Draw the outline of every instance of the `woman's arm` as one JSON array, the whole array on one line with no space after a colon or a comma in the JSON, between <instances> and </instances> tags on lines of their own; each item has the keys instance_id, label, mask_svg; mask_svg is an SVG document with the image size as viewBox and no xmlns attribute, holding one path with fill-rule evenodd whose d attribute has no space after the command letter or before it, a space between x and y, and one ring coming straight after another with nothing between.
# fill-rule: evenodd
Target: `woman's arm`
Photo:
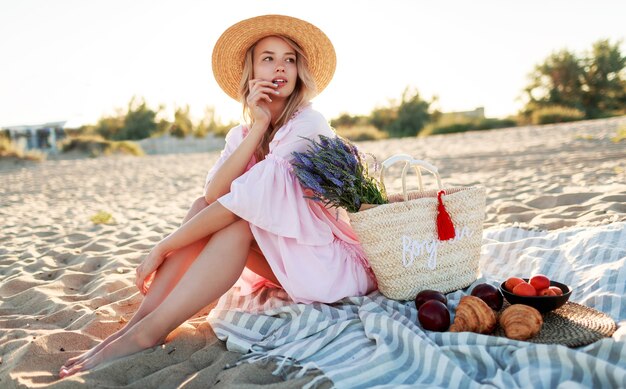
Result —
<instances>
[{"instance_id":1,"label":"woman's arm","mask_svg":"<svg viewBox=\"0 0 626 389\"><path fill-rule=\"evenodd\" d=\"M136 285L142 294L146 294L148 289L148 285L153 277L155 272L165 259L168 253L188 245L206 236L210 235L240 219L236 215L224 207L219 202L215 202L205 208L167 237L159 242L136 269Z\"/></svg>"},{"instance_id":2,"label":"woman's arm","mask_svg":"<svg viewBox=\"0 0 626 389\"><path fill-rule=\"evenodd\" d=\"M166 254L172 251L179 249L199 240L216 232L239 220L239 217L223 206L219 202L215 202L202 210L171 234L157 244L159 251Z\"/></svg>"},{"instance_id":3,"label":"woman's arm","mask_svg":"<svg viewBox=\"0 0 626 389\"><path fill-rule=\"evenodd\" d=\"M234 180L243 174L262 137L265 128L262 132L253 125L248 134L218 170L205 187L205 198L208 204L213 204L217 199L230 191L230 186Z\"/></svg>"},{"instance_id":4,"label":"woman's arm","mask_svg":"<svg viewBox=\"0 0 626 389\"><path fill-rule=\"evenodd\" d=\"M268 128L272 117L268 103L272 102L270 94L278 93L276 90L277 84L259 79L251 79L249 83L250 92L246 99L251 110L251 114L253 123L248 134L237 148L218 170L213 177L205 187L205 198L208 204L214 203L217 199L230 191L230 187L233 181L244 173L246 167Z\"/></svg>"}]
</instances>

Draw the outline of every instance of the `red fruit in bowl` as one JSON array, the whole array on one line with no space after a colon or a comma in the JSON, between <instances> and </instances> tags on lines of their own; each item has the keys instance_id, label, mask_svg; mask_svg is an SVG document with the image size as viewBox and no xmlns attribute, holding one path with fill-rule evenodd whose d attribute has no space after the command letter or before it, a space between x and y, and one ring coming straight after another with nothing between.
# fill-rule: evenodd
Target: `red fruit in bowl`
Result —
<instances>
[{"instance_id":1,"label":"red fruit in bowl","mask_svg":"<svg viewBox=\"0 0 626 389\"><path fill-rule=\"evenodd\" d=\"M503 302L503 298L502 294L499 289L492 285L487 283L482 283L475 286L471 291L471 295L479 298L485 302L492 310L498 311L502 308Z\"/></svg>"},{"instance_id":2,"label":"red fruit in bowl","mask_svg":"<svg viewBox=\"0 0 626 389\"><path fill-rule=\"evenodd\" d=\"M556 296L556 294L553 290L549 288L545 288L538 291L537 290L537 295L540 296Z\"/></svg>"},{"instance_id":3,"label":"red fruit in bowl","mask_svg":"<svg viewBox=\"0 0 626 389\"><path fill-rule=\"evenodd\" d=\"M526 282L523 282L518 284L513 288L512 293L513 293L520 296L536 296L537 294L536 289L530 284Z\"/></svg>"},{"instance_id":4,"label":"red fruit in bowl","mask_svg":"<svg viewBox=\"0 0 626 389\"><path fill-rule=\"evenodd\" d=\"M447 299L445 295L438 291L432 290L422 290L416 295L415 299L416 309L418 309L426 302L433 299L439 301L445 305L447 303Z\"/></svg>"},{"instance_id":5,"label":"red fruit in bowl","mask_svg":"<svg viewBox=\"0 0 626 389\"><path fill-rule=\"evenodd\" d=\"M450 325L450 313L446 305L437 300L429 300L421 305L418 311L418 318L421 325L426 330L442 332L447 330Z\"/></svg>"},{"instance_id":6,"label":"red fruit in bowl","mask_svg":"<svg viewBox=\"0 0 626 389\"><path fill-rule=\"evenodd\" d=\"M555 286L550 286L548 289L555 293L555 295L559 296L563 295L563 291L559 287Z\"/></svg>"},{"instance_id":7,"label":"red fruit in bowl","mask_svg":"<svg viewBox=\"0 0 626 389\"><path fill-rule=\"evenodd\" d=\"M508 291L512 292L514 288L514 287L520 283L525 282L522 278L516 277L511 277L507 279L505 283L505 287Z\"/></svg>"},{"instance_id":8,"label":"red fruit in bowl","mask_svg":"<svg viewBox=\"0 0 626 389\"><path fill-rule=\"evenodd\" d=\"M529 282L537 291L551 287L550 286L550 281L548 277L542 274L539 274L532 276L529 281Z\"/></svg>"}]
</instances>

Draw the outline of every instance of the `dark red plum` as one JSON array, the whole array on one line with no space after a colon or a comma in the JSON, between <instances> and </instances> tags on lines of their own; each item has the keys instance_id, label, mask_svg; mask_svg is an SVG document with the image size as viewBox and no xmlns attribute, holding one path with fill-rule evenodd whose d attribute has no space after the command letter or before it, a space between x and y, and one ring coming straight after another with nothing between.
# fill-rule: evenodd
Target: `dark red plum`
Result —
<instances>
[{"instance_id":1,"label":"dark red plum","mask_svg":"<svg viewBox=\"0 0 626 389\"><path fill-rule=\"evenodd\" d=\"M491 308L496 311L498 311L502 308L503 302L503 296L499 289L492 285L487 283L482 283L475 286L471 291L471 295L477 297L481 299Z\"/></svg>"},{"instance_id":2,"label":"dark red plum","mask_svg":"<svg viewBox=\"0 0 626 389\"><path fill-rule=\"evenodd\" d=\"M433 299L442 302L444 305L447 304L447 299L445 295L438 291L432 290L422 290L417 294L415 299L416 309L418 309L426 302Z\"/></svg>"},{"instance_id":3,"label":"dark red plum","mask_svg":"<svg viewBox=\"0 0 626 389\"><path fill-rule=\"evenodd\" d=\"M418 311L418 318L421 325L426 330L442 332L448 330L450 323L450 313L446 305L440 301L432 299L422 304Z\"/></svg>"}]
</instances>

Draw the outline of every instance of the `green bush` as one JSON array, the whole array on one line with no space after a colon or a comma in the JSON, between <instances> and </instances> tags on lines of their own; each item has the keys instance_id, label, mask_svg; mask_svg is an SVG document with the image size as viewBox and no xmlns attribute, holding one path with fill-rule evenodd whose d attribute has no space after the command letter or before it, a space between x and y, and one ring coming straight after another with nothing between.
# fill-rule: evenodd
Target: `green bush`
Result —
<instances>
[{"instance_id":1,"label":"green bush","mask_svg":"<svg viewBox=\"0 0 626 389\"><path fill-rule=\"evenodd\" d=\"M481 120L477 123L475 128L472 130L485 130L503 128L514 127L518 124L516 120L512 119L505 119L489 118Z\"/></svg>"},{"instance_id":2,"label":"green bush","mask_svg":"<svg viewBox=\"0 0 626 389\"><path fill-rule=\"evenodd\" d=\"M16 147L11 140L3 135L0 135L0 159L14 159L34 161L39 162L45 159L45 155L42 151L35 150L24 152Z\"/></svg>"},{"instance_id":3,"label":"green bush","mask_svg":"<svg viewBox=\"0 0 626 389\"><path fill-rule=\"evenodd\" d=\"M230 122L232 123L224 124L218 124L213 128L212 133L216 136L221 137L225 137L230 130L238 124L235 122Z\"/></svg>"},{"instance_id":4,"label":"green bush","mask_svg":"<svg viewBox=\"0 0 626 389\"><path fill-rule=\"evenodd\" d=\"M536 110L532 114L532 124L542 124L559 123L576 121L584 119L585 115L583 111L573 108L555 105Z\"/></svg>"},{"instance_id":5,"label":"green bush","mask_svg":"<svg viewBox=\"0 0 626 389\"><path fill-rule=\"evenodd\" d=\"M564 49L555 51L541 63L537 64L534 69L529 75L529 83L523 90L526 103L522 111L524 116L529 116L524 120L531 120L535 111L556 106L575 108L581 111L585 119L592 119L610 116L624 112L624 107L626 100L626 57L622 53L623 41L612 42L607 39L600 39L592 44L592 48L580 54ZM542 124L569 121L579 118L579 114L574 112L566 113L557 108L555 113L537 114L533 124Z\"/></svg>"},{"instance_id":6,"label":"green bush","mask_svg":"<svg viewBox=\"0 0 626 389\"><path fill-rule=\"evenodd\" d=\"M129 141L113 141L108 149L105 150L105 155L116 154L116 153L123 154L127 154L137 156L144 156L145 154L143 150L140 145L135 142Z\"/></svg>"},{"instance_id":7,"label":"green bush","mask_svg":"<svg viewBox=\"0 0 626 389\"><path fill-rule=\"evenodd\" d=\"M430 135L447 134L454 133L470 131L474 128L474 124L470 123L452 123L454 124L442 125L434 125L431 129L427 129L429 133L427 134Z\"/></svg>"},{"instance_id":8,"label":"green bush","mask_svg":"<svg viewBox=\"0 0 626 389\"><path fill-rule=\"evenodd\" d=\"M417 90L411 90L407 87L404 91L400 105L398 106L396 119L385 129L392 137L416 136L431 119L431 115L429 111L431 103L422 99Z\"/></svg>"},{"instance_id":9,"label":"green bush","mask_svg":"<svg viewBox=\"0 0 626 389\"><path fill-rule=\"evenodd\" d=\"M335 129L336 133L341 136L352 141L357 141L378 140L388 138L388 133L380 130L373 126L369 125L370 126L341 126Z\"/></svg>"},{"instance_id":10,"label":"green bush","mask_svg":"<svg viewBox=\"0 0 626 389\"><path fill-rule=\"evenodd\" d=\"M144 153L140 146L134 142L128 141L109 141L98 135L79 135L81 136L71 137L59 142L59 149L64 153L73 151L87 154L92 157L96 157L101 155L122 154L126 154L138 156L143 156Z\"/></svg>"},{"instance_id":11,"label":"green bush","mask_svg":"<svg viewBox=\"0 0 626 389\"><path fill-rule=\"evenodd\" d=\"M64 153L74 151L82 153L86 153L90 155L95 156L102 154L107 145L110 141L105 140L101 135L80 135L75 137L69 137L58 143L59 150Z\"/></svg>"},{"instance_id":12,"label":"green bush","mask_svg":"<svg viewBox=\"0 0 626 389\"><path fill-rule=\"evenodd\" d=\"M351 115L348 113L342 113L338 117L331 119L330 123L332 128L347 127L352 127L362 125L367 123L368 119L367 117L359 115Z\"/></svg>"},{"instance_id":13,"label":"green bush","mask_svg":"<svg viewBox=\"0 0 626 389\"><path fill-rule=\"evenodd\" d=\"M0 155L4 155L6 153L13 152L16 150L15 149L11 141L3 135L0 134Z\"/></svg>"},{"instance_id":14,"label":"green bush","mask_svg":"<svg viewBox=\"0 0 626 389\"><path fill-rule=\"evenodd\" d=\"M473 131L487 130L501 128L513 127L517 125L516 121L512 119L499 119L495 118L475 119L444 119L436 123L427 125L419 136L456 133L460 132Z\"/></svg>"},{"instance_id":15,"label":"green bush","mask_svg":"<svg viewBox=\"0 0 626 389\"><path fill-rule=\"evenodd\" d=\"M171 126L169 130L170 134L173 136L181 139L193 133L193 125L191 120L189 111L190 111L189 104L185 107L176 108L174 116L174 121Z\"/></svg>"}]
</instances>

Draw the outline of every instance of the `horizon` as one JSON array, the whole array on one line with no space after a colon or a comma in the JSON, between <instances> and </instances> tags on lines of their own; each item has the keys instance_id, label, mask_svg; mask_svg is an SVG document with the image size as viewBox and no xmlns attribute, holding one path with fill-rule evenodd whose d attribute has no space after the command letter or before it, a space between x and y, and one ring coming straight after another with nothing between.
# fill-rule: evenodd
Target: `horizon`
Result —
<instances>
[{"instance_id":1,"label":"horizon","mask_svg":"<svg viewBox=\"0 0 626 389\"><path fill-rule=\"evenodd\" d=\"M311 6L280 1L266 2L242 0L223 5L215 13L212 3L193 0L178 1L92 1L64 0L51 3L39 0L0 4L0 35L14 37L0 41L0 51L6 59L0 63L0 126L34 125L49 122L67 121L71 123L94 124L100 117L112 115L116 109L125 108L133 96L143 98L152 110L165 104L164 116L171 119L175 108L189 105L193 121L201 120L205 107L212 106L222 122L239 121L241 106L221 91L213 78L210 63L213 44L225 29L242 19L263 14L280 13L304 19L322 29L334 44L338 59L334 78L326 90L312 102L330 120L342 114L367 115L374 109L400 99L404 88L416 88L425 101L438 96L437 108L445 112L470 111L483 106L487 117L514 116L523 104L518 99L527 83L527 75L553 52L566 49L581 55L601 38L620 43L622 53L626 52L622 15L626 14L626 4L601 0L590 8L587 2L558 0L545 4L535 0L514 4L483 0L470 4L458 1L431 3L401 0L386 3L371 1L318 2Z\"/></svg>"}]
</instances>

